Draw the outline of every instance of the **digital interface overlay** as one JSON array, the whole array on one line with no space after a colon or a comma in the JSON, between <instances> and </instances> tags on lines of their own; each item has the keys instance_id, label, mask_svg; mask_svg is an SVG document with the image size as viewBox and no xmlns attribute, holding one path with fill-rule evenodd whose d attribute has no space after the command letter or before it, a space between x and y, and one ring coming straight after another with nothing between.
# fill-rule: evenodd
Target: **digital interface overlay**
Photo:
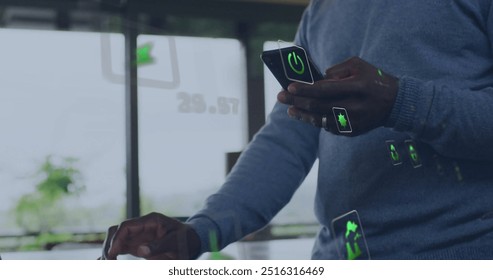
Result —
<instances>
[{"instance_id":1,"label":"digital interface overlay","mask_svg":"<svg viewBox=\"0 0 493 280\"><path fill-rule=\"evenodd\" d=\"M357 211L355 210L334 219L331 224L332 228L331 228L340 260L366 260L371 259L361 221Z\"/></svg>"},{"instance_id":2,"label":"digital interface overlay","mask_svg":"<svg viewBox=\"0 0 493 280\"><path fill-rule=\"evenodd\" d=\"M298 82L308 84L313 84L314 80L312 72L306 51L301 47L294 45L287 47L281 47L281 42L279 42L279 52L283 66L285 74L287 79L294 82Z\"/></svg>"}]
</instances>

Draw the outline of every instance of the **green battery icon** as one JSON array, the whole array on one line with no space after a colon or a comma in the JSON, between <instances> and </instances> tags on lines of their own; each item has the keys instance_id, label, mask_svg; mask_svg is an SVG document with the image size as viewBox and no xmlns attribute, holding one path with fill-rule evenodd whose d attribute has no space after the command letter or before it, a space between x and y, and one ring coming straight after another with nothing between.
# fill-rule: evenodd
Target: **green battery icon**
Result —
<instances>
[{"instance_id":1,"label":"green battery icon","mask_svg":"<svg viewBox=\"0 0 493 280\"><path fill-rule=\"evenodd\" d=\"M410 160L414 168L417 168L422 166L422 162L417 149L416 144L413 140L406 140L405 142L407 149L408 155L409 153Z\"/></svg>"},{"instance_id":2,"label":"green battery icon","mask_svg":"<svg viewBox=\"0 0 493 280\"><path fill-rule=\"evenodd\" d=\"M352 129L348 114L345 108L334 107L332 108L338 130L341 133L352 133Z\"/></svg>"}]
</instances>

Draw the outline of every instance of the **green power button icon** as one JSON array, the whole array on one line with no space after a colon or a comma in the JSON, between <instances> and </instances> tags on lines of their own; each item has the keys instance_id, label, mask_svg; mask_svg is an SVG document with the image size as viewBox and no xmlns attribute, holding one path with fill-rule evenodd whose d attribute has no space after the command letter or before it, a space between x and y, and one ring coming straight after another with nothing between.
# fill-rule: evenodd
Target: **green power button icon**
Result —
<instances>
[{"instance_id":1,"label":"green power button icon","mask_svg":"<svg viewBox=\"0 0 493 280\"><path fill-rule=\"evenodd\" d=\"M288 62L290 67L296 74L300 75L304 74L305 70L305 66L300 56L298 55L293 51L288 54ZM294 66L293 64L294 62Z\"/></svg>"}]
</instances>

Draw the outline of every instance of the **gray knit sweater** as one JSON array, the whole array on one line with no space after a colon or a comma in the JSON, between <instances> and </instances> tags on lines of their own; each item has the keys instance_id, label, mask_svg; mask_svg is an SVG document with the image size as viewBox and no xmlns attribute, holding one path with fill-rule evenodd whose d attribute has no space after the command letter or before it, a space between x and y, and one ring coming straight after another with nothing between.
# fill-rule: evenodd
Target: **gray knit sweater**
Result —
<instances>
[{"instance_id":1,"label":"gray knit sweater","mask_svg":"<svg viewBox=\"0 0 493 280\"><path fill-rule=\"evenodd\" d=\"M205 207L187 222L195 228L202 240L202 253L209 250L209 231L217 231L222 247L263 226L287 203L302 181L317 157L320 161L317 193L315 199L315 213L321 225L313 250L313 259L338 259L331 228L332 219L352 210L358 210L371 257L379 259L454 259L493 258L493 6L490 0L313 0L303 16L296 42L304 47L318 67L322 71L353 56L358 56L401 80L396 103L386 126L354 138L336 136L307 124L288 118L285 105L277 104L265 125L248 147L220 190L207 199ZM399 154L399 162L392 161L389 142ZM415 162L409 150L409 142L420 159ZM274 97L276 93L265 93Z\"/></svg>"}]
</instances>

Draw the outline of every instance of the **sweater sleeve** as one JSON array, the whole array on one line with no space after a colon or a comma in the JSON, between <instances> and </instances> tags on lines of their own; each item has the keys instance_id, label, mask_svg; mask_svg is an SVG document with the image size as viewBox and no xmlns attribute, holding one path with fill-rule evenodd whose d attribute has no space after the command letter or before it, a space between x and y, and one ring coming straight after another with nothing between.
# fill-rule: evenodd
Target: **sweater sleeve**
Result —
<instances>
[{"instance_id":1,"label":"sweater sleeve","mask_svg":"<svg viewBox=\"0 0 493 280\"><path fill-rule=\"evenodd\" d=\"M317 156L319 129L287 117L287 106L277 103L264 126L249 144L219 191L208 198L205 207L187 221L197 232L201 241L201 253L211 251L211 232L218 239L217 244L220 249L263 227L289 202L294 193L310 170ZM302 46L307 46L306 34L308 27L309 15L314 4L310 3L304 13L295 39L295 43ZM272 95L275 99L275 93L267 93Z\"/></svg>"},{"instance_id":2,"label":"sweater sleeve","mask_svg":"<svg viewBox=\"0 0 493 280\"><path fill-rule=\"evenodd\" d=\"M265 226L290 200L294 193L310 170L317 156L319 129L287 117L287 106L277 103L266 124L255 137L242 154L226 181L219 191L208 198L205 207L195 215L189 219L188 223L198 232L202 246L201 253L210 251L209 234L214 231L218 239L218 244L220 249Z\"/></svg>"},{"instance_id":3,"label":"sweater sleeve","mask_svg":"<svg viewBox=\"0 0 493 280\"><path fill-rule=\"evenodd\" d=\"M432 81L422 81L411 77L403 76L400 80L399 89L395 105L391 114L388 125L398 131L407 132L417 139L431 145L436 151L445 156L462 159L477 160L490 160L493 156L493 88L491 87L475 90L451 88L445 84Z\"/></svg>"}]
</instances>

